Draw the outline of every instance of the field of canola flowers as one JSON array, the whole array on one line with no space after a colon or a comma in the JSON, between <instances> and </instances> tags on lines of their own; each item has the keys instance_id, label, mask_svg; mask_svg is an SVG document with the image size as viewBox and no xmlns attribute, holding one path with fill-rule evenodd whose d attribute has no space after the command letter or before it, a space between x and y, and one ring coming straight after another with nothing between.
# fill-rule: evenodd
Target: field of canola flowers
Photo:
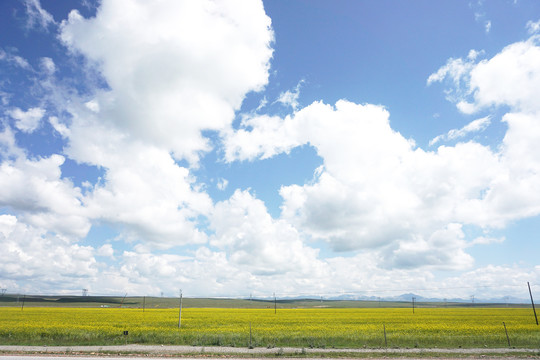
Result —
<instances>
[{"instance_id":1,"label":"field of canola flowers","mask_svg":"<svg viewBox=\"0 0 540 360\"><path fill-rule=\"evenodd\" d=\"M182 327L178 329L178 309L154 309L150 310L113 308L28 308L2 307L0 311L0 344L51 345L101 345L130 343L147 344L176 344L206 346L228 346L245 347L249 345L250 323L253 347L278 347L287 346L321 348L385 347L384 328L388 347L412 347L429 348L486 347L495 348L508 346L503 321L507 327L511 346L519 348L536 348L540 346L540 328L536 325L530 309L504 308L447 308L419 309L413 314L411 309L382 308L374 309L281 309L275 314L273 309L209 309L187 308L182 311ZM127 336L122 335L125 330L129 332Z\"/></svg>"}]
</instances>

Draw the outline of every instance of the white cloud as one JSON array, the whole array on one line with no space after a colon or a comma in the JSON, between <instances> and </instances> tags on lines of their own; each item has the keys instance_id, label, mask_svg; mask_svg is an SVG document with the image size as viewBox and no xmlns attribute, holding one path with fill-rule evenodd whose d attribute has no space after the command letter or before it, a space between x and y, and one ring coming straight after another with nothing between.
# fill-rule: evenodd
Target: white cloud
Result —
<instances>
[{"instance_id":1,"label":"white cloud","mask_svg":"<svg viewBox=\"0 0 540 360\"><path fill-rule=\"evenodd\" d=\"M12 129L8 126L4 126L3 132L0 132L0 153L4 158L9 159L14 159L20 157L24 157L25 155L24 151L18 147L15 140L15 136Z\"/></svg>"},{"instance_id":2,"label":"white cloud","mask_svg":"<svg viewBox=\"0 0 540 360\"><path fill-rule=\"evenodd\" d=\"M5 206L20 213L19 217L26 223L38 228L46 229L70 237L80 238L85 236L89 230L90 224L82 204L82 195L79 188L75 187L69 180L61 178L61 172L60 167L66 159L59 155L53 155L49 157L33 160L18 158L13 161L6 160L0 164L0 206Z\"/></svg>"},{"instance_id":3,"label":"white cloud","mask_svg":"<svg viewBox=\"0 0 540 360\"><path fill-rule=\"evenodd\" d=\"M226 138L226 160L266 158L304 144L312 145L324 161L324 166L310 184L285 186L280 191L283 198L282 217L296 226L302 234L327 241L336 251L363 249L381 251L389 264L396 267L423 266L438 268L466 269L472 265L472 258L464 251L469 245L460 229L464 225L473 225L488 230L493 227L503 227L510 221L540 214L540 157L540 127L538 102L535 95L540 93L540 52L536 37L526 41L512 44L490 59L476 61L483 52L471 51L466 59L451 59L428 79L428 84L449 78L454 86L446 92L451 100L473 112L492 105L507 105L514 111L502 117L509 127L502 145L495 151L472 141L451 147L442 146L435 152L425 152L390 128L387 111L380 107L339 101L334 107L320 103L314 103L284 118L259 116L244 119L243 127ZM486 128L491 121L489 115L433 140L457 139Z\"/></svg>"},{"instance_id":4,"label":"white cloud","mask_svg":"<svg viewBox=\"0 0 540 360\"><path fill-rule=\"evenodd\" d=\"M454 129L450 130L447 134L439 135L431 140L429 143L430 147L440 141L444 141L457 139L462 138L473 132L479 132L484 130L491 124L490 115L482 118L477 119L466 125L460 129Z\"/></svg>"},{"instance_id":5,"label":"white cloud","mask_svg":"<svg viewBox=\"0 0 540 360\"><path fill-rule=\"evenodd\" d=\"M47 234L46 230L26 225L18 220L14 215L0 215L0 245L3 250L3 260L0 265L0 272L4 277L20 281L24 279L33 279L30 283L31 291L39 293L48 288L58 288L58 283L63 287L73 286L80 289L86 278L98 276L98 266L93 256L94 250L90 247L71 244L61 237Z\"/></svg>"},{"instance_id":6,"label":"white cloud","mask_svg":"<svg viewBox=\"0 0 540 360\"><path fill-rule=\"evenodd\" d=\"M46 157L29 159L23 149L19 148L16 143L14 133L7 125L0 135L0 164L0 207L13 211L24 224L48 231L70 240L76 240L86 236L90 228L90 223L83 205L83 196L80 189L69 180L61 177L61 167L65 160L63 156L56 154Z\"/></svg>"},{"instance_id":7,"label":"white cloud","mask_svg":"<svg viewBox=\"0 0 540 360\"><path fill-rule=\"evenodd\" d=\"M213 205L211 199L198 185L189 168L179 165L177 161L186 160L195 168L201 154L210 149L211 142L201 133L208 130L223 131L229 129L246 93L260 90L267 84L273 37L270 18L266 15L261 1L166 1L158 4L128 0L118 1L105 0L101 2L95 17L86 19L74 10L62 24L60 38L70 51L83 55L107 83L108 89L94 88L94 95L82 99L53 82L48 83L55 98L51 100L59 109L71 115L60 119L51 115L49 122L66 141L65 154L77 162L98 167L105 173L93 187L86 183L83 205L88 219L101 222L121 231L120 239L143 244L149 248L168 248L180 245L206 243L207 235L198 227L198 217L208 215ZM54 63L44 58L41 66L50 76L55 70Z\"/></svg>"},{"instance_id":8,"label":"white cloud","mask_svg":"<svg viewBox=\"0 0 540 360\"><path fill-rule=\"evenodd\" d=\"M440 82L447 78L453 81L453 83L456 89L454 90L460 90L462 82L467 79L467 77L474 66L474 61L478 55L478 52L474 50L471 50L467 59L457 58L459 59L452 58L448 59L446 64L428 77L427 82L428 86L435 82Z\"/></svg>"},{"instance_id":9,"label":"white cloud","mask_svg":"<svg viewBox=\"0 0 540 360\"><path fill-rule=\"evenodd\" d=\"M62 123L61 124L59 120L56 116L52 116L48 119L52 127L63 137L67 137L70 135L70 131L66 125Z\"/></svg>"},{"instance_id":10,"label":"white cloud","mask_svg":"<svg viewBox=\"0 0 540 360\"><path fill-rule=\"evenodd\" d=\"M481 236L476 238L469 244L474 245L486 245L496 243L501 243L505 241L505 237L497 238L490 237Z\"/></svg>"},{"instance_id":11,"label":"white cloud","mask_svg":"<svg viewBox=\"0 0 540 360\"><path fill-rule=\"evenodd\" d=\"M26 111L24 111L19 108L14 108L7 111L7 114L16 120L15 125L18 129L22 131L27 133L31 133L39 127L41 120L45 114L45 110L41 108L35 107L37 108L31 108Z\"/></svg>"},{"instance_id":12,"label":"white cloud","mask_svg":"<svg viewBox=\"0 0 540 360\"><path fill-rule=\"evenodd\" d=\"M96 254L99 256L108 257L114 260L114 250L111 244L104 244L98 249L97 250Z\"/></svg>"},{"instance_id":13,"label":"white cloud","mask_svg":"<svg viewBox=\"0 0 540 360\"><path fill-rule=\"evenodd\" d=\"M23 0L25 5L28 18L27 19L27 27L30 28L39 27L39 28L47 30L48 26L55 23L53 16L48 12L42 8L39 0Z\"/></svg>"},{"instance_id":14,"label":"white cloud","mask_svg":"<svg viewBox=\"0 0 540 360\"><path fill-rule=\"evenodd\" d=\"M470 67L462 77L468 79L462 85L470 96L457 99L457 106L460 110L471 113L494 106L505 106L509 111L502 117L508 128L499 150L500 162L502 169L496 177L492 179L486 192L483 204L471 203L471 213L481 212L485 214L482 224L491 224L495 226L503 226L508 220L534 216L540 213L540 198L536 195L539 190L540 179L538 175L540 159L537 155L540 136L540 107L536 95L540 90L540 49L538 36L532 36L528 40L511 44L490 59L483 60Z\"/></svg>"},{"instance_id":15,"label":"white cloud","mask_svg":"<svg viewBox=\"0 0 540 360\"><path fill-rule=\"evenodd\" d=\"M0 50L0 60L2 60L21 68L26 70L31 69L31 67L27 60L21 57L22 56L15 55L10 51L6 52L5 50L1 49Z\"/></svg>"},{"instance_id":16,"label":"white cloud","mask_svg":"<svg viewBox=\"0 0 540 360\"><path fill-rule=\"evenodd\" d=\"M56 66L54 62L51 58L47 57L43 57L42 59L41 57L41 66L47 74L52 75L56 70Z\"/></svg>"},{"instance_id":17,"label":"white cloud","mask_svg":"<svg viewBox=\"0 0 540 360\"><path fill-rule=\"evenodd\" d=\"M193 164L197 162L201 151L210 150L210 143L200 133L205 130L225 130L229 128L246 93L261 90L267 83L273 37L270 18L266 15L261 1L191 1L139 2L130 0L118 1L104 0L93 19L85 19L74 10L62 24L61 39L70 49L81 53L91 60L95 61L111 90L98 92L92 101L99 106L99 118L131 137L172 151L176 159L186 159ZM129 8L129 16L124 15Z\"/></svg>"},{"instance_id":18,"label":"white cloud","mask_svg":"<svg viewBox=\"0 0 540 360\"><path fill-rule=\"evenodd\" d=\"M302 79L296 86L293 90L289 90L280 93L276 102L278 102L286 106L290 106L293 110L297 109L299 105L298 101L300 93L300 88L304 81Z\"/></svg>"},{"instance_id":19,"label":"white cloud","mask_svg":"<svg viewBox=\"0 0 540 360\"><path fill-rule=\"evenodd\" d=\"M279 153L289 151L294 147L301 144L297 139L296 129L287 126L291 121L284 120L276 116L260 115L243 119L243 128L233 132L229 132L224 139L225 145L225 160L229 162L236 160L252 160L258 157L262 159L269 158ZM252 128L249 132L248 127Z\"/></svg>"},{"instance_id":20,"label":"white cloud","mask_svg":"<svg viewBox=\"0 0 540 360\"><path fill-rule=\"evenodd\" d=\"M91 136L83 129L72 127L72 139L76 139L77 148L71 147L68 152L78 158L90 161L106 168L102 184L96 184L84 200L90 217L118 227L123 231L125 239L131 241L141 241L157 248L167 248L179 245L202 243L206 242L206 234L197 228L195 219L199 216L208 214L213 204L209 196L195 187L195 181L188 169L177 165L169 153L161 149L141 144L131 144L116 138L119 134L99 133L95 127ZM86 136L88 142L84 142L79 137Z\"/></svg>"},{"instance_id":21,"label":"white cloud","mask_svg":"<svg viewBox=\"0 0 540 360\"><path fill-rule=\"evenodd\" d=\"M539 31L540 33L540 20L539 20L535 22L532 21L528 21L526 25L528 31L530 35L537 34Z\"/></svg>"},{"instance_id":22,"label":"white cloud","mask_svg":"<svg viewBox=\"0 0 540 360\"><path fill-rule=\"evenodd\" d=\"M536 95L540 89L540 48L539 44L540 37L533 36L527 40L511 44L492 58L475 63L473 59L466 60L460 59L451 59L435 73L429 76L428 85L436 81L441 81L447 78L452 79L454 87L447 90L450 95L449 99L457 104L459 109L466 113L473 113L483 108L491 106L507 105L516 110L529 112L540 110Z\"/></svg>"},{"instance_id":23,"label":"white cloud","mask_svg":"<svg viewBox=\"0 0 540 360\"><path fill-rule=\"evenodd\" d=\"M210 244L227 251L231 263L256 275L269 275L282 274L293 271L305 274L316 273L319 262L317 258L318 250L307 247L303 244L299 234L295 228L285 221L272 219L262 201L254 198L249 192L237 190L229 200L217 203L210 218L211 227L215 232Z\"/></svg>"},{"instance_id":24,"label":"white cloud","mask_svg":"<svg viewBox=\"0 0 540 360\"><path fill-rule=\"evenodd\" d=\"M282 218L292 223L304 234L316 239L324 239L337 251L381 249L395 266L409 266L412 258L416 266L427 266L437 268L466 268L472 264L472 258L462 250L468 245L459 231L451 231L453 224L483 222L484 218L469 215L468 204L482 201L491 181L499 176L503 170L497 155L488 148L472 142L459 144L454 147L440 147L437 152L426 152L415 147L414 143L393 130L388 122L389 114L383 107L372 105L359 105L341 100L334 107L321 103L314 103L283 119L260 116L245 120L243 128L225 139L227 160L262 158L305 144L313 146L324 161L324 166L318 170L312 184L283 186L280 193L284 200L282 207ZM480 128L487 120L482 120L467 127L464 132Z\"/></svg>"}]
</instances>

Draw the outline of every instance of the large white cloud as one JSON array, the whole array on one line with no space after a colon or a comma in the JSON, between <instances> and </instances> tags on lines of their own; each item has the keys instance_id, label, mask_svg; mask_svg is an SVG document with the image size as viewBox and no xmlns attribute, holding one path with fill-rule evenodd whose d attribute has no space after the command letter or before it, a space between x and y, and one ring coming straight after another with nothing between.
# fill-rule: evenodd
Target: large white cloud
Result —
<instances>
[{"instance_id":1,"label":"large white cloud","mask_svg":"<svg viewBox=\"0 0 540 360\"><path fill-rule=\"evenodd\" d=\"M212 206L212 202L209 196L198 188L188 169L177 165L169 153L161 149L146 145L121 142L117 143L109 142L108 146L120 146L121 151L104 154L108 159L104 162L108 168L102 182L95 185L84 201L90 217L117 227L122 231L125 240L145 242L155 247L167 248L179 245L202 243L206 242L206 234L197 228L197 217L208 215Z\"/></svg>"},{"instance_id":2,"label":"large white cloud","mask_svg":"<svg viewBox=\"0 0 540 360\"><path fill-rule=\"evenodd\" d=\"M262 201L255 198L248 192L237 190L229 200L217 203L210 218L210 228L215 231L211 244L227 252L231 263L256 275L272 275L290 273L290 272L315 275L319 270L318 250L305 246L297 230L284 220L273 220Z\"/></svg>"},{"instance_id":3,"label":"large white cloud","mask_svg":"<svg viewBox=\"0 0 540 360\"><path fill-rule=\"evenodd\" d=\"M3 260L0 265L0 272L2 279L13 279L19 281L28 280L24 290L36 293L41 293L50 289L81 288L94 277L98 275L99 267L94 256L94 248L87 246L81 246L77 244L70 244L64 237L48 234L46 230L32 226L28 226L18 220L14 215L0 215L0 244L3 250Z\"/></svg>"},{"instance_id":4,"label":"large white cloud","mask_svg":"<svg viewBox=\"0 0 540 360\"><path fill-rule=\"evenodd\" d=\"M65 152L70 158L103 169L104 176L89 189L84 201L90 219L114 226L121 231L121 238L162 248L207 242L206 234L199 229L198 217L209 215L213 202L192 175L189 167L178 165L184 159L196 168L201 153L209 150L212 145L202 131L227 131L247 92L261 90L267 83L273 33L261 1L167 1L151 2L132 0L101 2L95 17L86 19L74 10L61 25L60 39L71 51L84 57L90 69L104 79L108 88L95 88L93 95L87 98L75 98L72 92L68 94L69 102L59 105L72 116L70 120L51 118L50 122L67 141Z\"/></svg>"},{"instance_id":5,"label":"large white cloud","mask_svg":"<svg viewBox=\"0 0 540 360\"><path fill-rule=\"evenodd\" d=\"M482 212L485 218L482 223L501 226L511 220L538 215L540 211L540 199L538 192L540 185L539 169L540 163L539 151L540 135L540 105L536 95L540 90L540 44L538 35L533 35L529 39L509 45L493 57L478 62L470 61L466 71L460 72L452 71L446 66L439 69L436 81L443 81L449 77L456 86L456 79L461 79L458 86L460 95L453 99L459 109L466 113L473 113L493 107L502 107L507 109L507 113L501 119L508 127L498 153L503 170L492 180L486 194L483 206L471 206L471 213Z\"/></svg>"},{"instance_id":6,"label":"large white cloud","mask_svg":"<svg viewBox=\"0 0 540 360\"><path fill-rule=\"evenodd\" d=\"M0 135L0 156L5 159L0 163L0 205L16 213L28 224L44 229L75 239L85 237L90 228L90 222L83 204L83 195L80 188L76 187L70 180L61 177L61 166L65 160L63 156L56 154L46 157L35 159L29 159L21 148L16 147L13 131L7 126Z\"/></svg>"},{"instance_id":7,"label":"large white cloud","mask_svg":"<svg viewBox=\"0 0 540 360\"><path fill-rule=\"evenodd\" d=\"M282 207L282 218L293 223L304 233L314 238L327 240L335 250L343 251L384 247L387 266L412 267L425 265L439 268L464 268L472 265L472 258L463 251L467 245L459 224L483 224L488 220L469 211L470 203L482 202L491 181L501 175L502 169L498 156L488 148L473 142L461 143L453 147L442 146L435 152L425 152L390 127L389 114L383 107L372 105L360 105L341 100L334 106L316 102L283 119L264 117L245 120L244 124L253 130L241 129L226 139L228 159L264 157L304 144L314 146L325 165L318 170L312 184L284 186L280 192L284 200ZM273 139L282 139L273 148Z\"/></svg>"},{"instance_id":8,"label":"large white cloud","mask_svg":"<svg viewBox=\"0 0 540 360\"><path fill-rule=\"evenodd\" d=\"M266 15L261 1L179 1L173 0L153 2L134 0L111 1L104 0L94 18L86 19L74 10L62 25L61 38L70 49L81 53L95 64L111 89L97 92L94 102L101 121L114 126L133 137L172 151L176 158L197 162L200 152L208 150L210 145L200 132L206 130L223 130L229 127L246 93L259 90L267 83L269 63L272 53L273 35L270 18Z\"/></svg>"}]
</instances>

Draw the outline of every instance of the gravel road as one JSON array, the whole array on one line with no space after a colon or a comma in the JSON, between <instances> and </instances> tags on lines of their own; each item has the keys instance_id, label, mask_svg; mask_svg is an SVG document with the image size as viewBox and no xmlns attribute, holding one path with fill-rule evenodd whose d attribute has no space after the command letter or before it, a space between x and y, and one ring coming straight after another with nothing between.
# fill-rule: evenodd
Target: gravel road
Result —
<instances>
[{"instance_id":1,"label":"gravel road","mask_svg":"<svg viewBox=\"0 0 540 360\"><path fill-rule=\"evenodd\" d=\"M124 354L177 355L219 354L232 355L236 354L244 356L252 355L256 357L262 355L268 356L273 354L279 356L283 355L326 354L330 357L332 353L368 354L381 354L381 356L393 354L393 358L398 354L408 355L417 354L427 355L433 353L451 356L460 355L468 355L497 354L501 355L524 354L530 355L540 359L540 349L486 348L460 349L427 349L409 348L355 349L328 349L292 348L288 347L278 348L256 348L252 349L236 347L206 347L196 346L142 345L131 344L118 346L0 346L0 354L28 353L39 354L76 354L91 355L103 353Z\"/></svg>"}]
</instances>

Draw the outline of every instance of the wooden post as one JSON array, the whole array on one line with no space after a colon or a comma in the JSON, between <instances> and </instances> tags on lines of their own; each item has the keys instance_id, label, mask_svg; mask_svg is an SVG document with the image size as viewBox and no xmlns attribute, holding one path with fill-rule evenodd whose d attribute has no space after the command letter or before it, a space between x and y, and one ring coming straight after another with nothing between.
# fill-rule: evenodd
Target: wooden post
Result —
<instances>
[{"instance_id":1,"label":"wooden post","mask_svg":"<svg viewBox=\"0 0 540 360\"><path fill-rule=\"evenodd\" d=\"M182 306L182 291L180 288L180 295L179 312L179 317L178 328L181 328L181 322Z\"/></svg>"},{"instance_id":2,"label":"wooden post","mask_svg":"<svg viewBox=\"0 0 540 360\"><path fill-rule=\"evenodd\" d=\"M275 314L277 314L277 301L276 296L274 291L274 298L275 310Z\"/></svg>"},{"instance_id":3,"label":"wooden post","mask_svg":"<svg viewBox=\"0 0 540 360\"><path fill-rule=\"evenodd\" d=\"M143 312L145 312L145 298L146 298L144 295L143 300Z\"/></svg>"},{"instance_id":4,"label":"wooden post","mask_svg":"<svg viewBox=\"0 0 540 360\"><path fill-rule=\"evenodd\" d=\"M415 312L415 297L412 297L412 305L413 315Z\"/></svg>"},{"instance_id":5,"label":"wooden post","mask_svg":"<svg viewBox=\"0 0 540 360\"><path fill-rule=\"evenodd\" d=\"M506 335L509 348L511 347L508 334L506 326L504 321L503 324L505 331Z\"/></svg>"},{"instance_id":6,"label":"wooden post","mask_svg":"<svg viewBox=\"0 0 540 360\"><path fill-rule=\"evenodd\" d=\"M23 295L22 303L21 310L22 312L24 308L25 299L25 295Z\"/></svg>"},{"instance_id":7,"label":"wooden post","mask_svg":"<svg viewBox=\"0 0 540 360\"><path fill-rule=\"evenodd\" d=\"M536 322L537 325L539 325L538 319L537 316L535 309L535 307L531 290L529 282L527 282L530 295L532 306Z\"/></svg>"}]
</instances>

